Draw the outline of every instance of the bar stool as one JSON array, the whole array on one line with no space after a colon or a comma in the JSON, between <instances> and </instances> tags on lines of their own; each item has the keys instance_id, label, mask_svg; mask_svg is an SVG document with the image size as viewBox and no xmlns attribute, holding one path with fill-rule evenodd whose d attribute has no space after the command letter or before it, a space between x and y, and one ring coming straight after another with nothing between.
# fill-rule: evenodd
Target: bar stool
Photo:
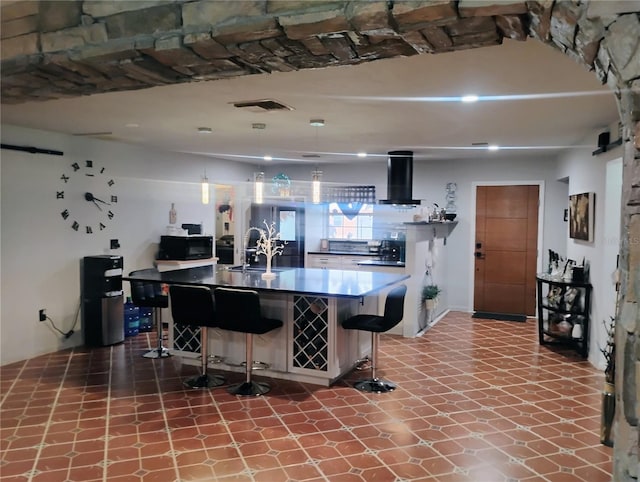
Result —
<instances>
[{"instance_id":1,"label":"bar stool","mask_svg":"<svg viewBox=\"0 0 640 482\"><path fill-rule=\"evenodd\" d=\"M359 314L344 320L341 325L345 329L351 329L371 332L372 343L371 362L371 378L360 380L356 382L354 386L361 391L381 393L392 391L396 388L395 384L378 378L376 373L379 337L379 333L388 331L399 323L403 317L404 299L408 288L403 284L391 290L388 294L385 301L384 316L365 314Z\"/></svg>"},{"instance_id":2,"label":"bar stool","mask_svg":"<svg viewBox=\"0 0 640 482\"><path fill-rule=\"evenodd\" d=\"M171 356L169 350L163 346L162 340L163 336L162 308L168 308L168 296L162 293L162 286L160 282L140 281L130 281L131 289L131 299L134 305L140 307L148 307L153 308L153 317L157 325L157 348L144 353L142 357L155 359L160 358L166 358ZM158 273L157 269L153 268L131 271L130 276L138 275L153 274Z\"/></svg>"},{"instance_id":3,"label":"bar stool","mask_svg":"<svg viewBox=\"0 0 640 482\"><path fill-rule=\"evenodd\" d=\"M266 393L271 389L267 383L252 381L253 357L253 334L263 334L283 326L283 321L262 317L259 296L256 291L251 290L228 288L215 288L214 293L217 313L218 327L224 330L246 333L246 364L245 371L246 377L245 382L228 387L229 393L242 396L258 396Z\"/></svg>"},{"instance_id":4,"label":"bar stool","mask_svg":"<svg viewBox=\"0 0 640 482\"><path fill-rule=\"evenodd\" d=\"M200 342L201 374L185 381L184 385L191 388L210 388L222 385L226 382L223 377L216 375L208 375L207 371L208 361L208 342L207 329L217 327L213 295L209 288L198 286L190 286L170 285L169 291L171 311L174 323L200 328Z\"/></svg>"}]
</instances>

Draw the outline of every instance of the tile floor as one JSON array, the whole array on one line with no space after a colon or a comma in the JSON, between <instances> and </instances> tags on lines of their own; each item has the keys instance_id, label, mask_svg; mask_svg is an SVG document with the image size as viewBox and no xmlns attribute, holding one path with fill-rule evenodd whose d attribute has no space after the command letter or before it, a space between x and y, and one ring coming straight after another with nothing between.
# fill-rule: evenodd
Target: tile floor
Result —
<instances>
[{"instance_id":1,"label":"tile floor","mask_svg":"<svg viewBox=\"0 0 640 482\"><path fill-rule=\"evenodd\" d=\"M384 335L381 342L380 374L400 385L396 391L384 395L356 392L348 383L362 374L358 371L330 388L273 380L273 391L263 397L243 400L227 394L223 387L202 391L184 389L180 380L198 370L180 363L178 358L152 360L139 357L148 346L156 346L152 334L142 334L113 347L68 350L1 367L0 480L57 482L68 481L267 481L413 481L526 482L611 481L612 450L599 443L599 411L602 374L572 354L538 346L534 320L523 323L473 319L467 314L452 312L424 336L412 339ZM232 382L242 378L242 374L228 374Z\"/></svg>"}]
</instances>

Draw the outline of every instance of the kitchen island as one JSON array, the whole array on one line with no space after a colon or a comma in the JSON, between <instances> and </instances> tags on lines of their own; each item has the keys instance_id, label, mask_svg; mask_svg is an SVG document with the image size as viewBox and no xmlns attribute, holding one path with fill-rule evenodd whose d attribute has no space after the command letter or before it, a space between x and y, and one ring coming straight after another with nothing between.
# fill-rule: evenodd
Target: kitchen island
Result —
<instances>
[{"instance_id":1,"label":"kitchen island","mask_svg":"<svg viewBox=\"0 0 640 482\"><path fill-rule=\"evenodd\" d=\"M410 277L404 274L322 269L282 268L275 270L276 278L272 280L262 280L262 270L250 268L243 272L219 266L205 266L136 276L123 277L125 281L152 281L168 284L203 286L213 288L222 286L257 290L260 294L264 316L283 320L284 327L254 338L254 359L267 363L270 367L262 372L266 376L310 383L327 386L350 370L356 361L370 351L370 334L341 329L341 321L359 312L377 313L377 293ZM209 331L209 353L223 358L223 362L214 366L227 371L244 371L245 338L242 333L214 329ZM172 353L184 357L186 363L197 365L200 349L199 330L169 322L169 347Z\"/></svg>"}]
</instances>

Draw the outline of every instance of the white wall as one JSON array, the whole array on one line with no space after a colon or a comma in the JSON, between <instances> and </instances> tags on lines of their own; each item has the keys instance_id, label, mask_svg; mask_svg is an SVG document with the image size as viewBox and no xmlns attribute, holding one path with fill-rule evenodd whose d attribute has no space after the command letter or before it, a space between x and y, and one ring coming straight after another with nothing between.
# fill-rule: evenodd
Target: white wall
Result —
<instances>
[{"instance_id":1,"label":"white wall","mask_svg":"<svg viewBox=\"0 0 640 482\"><path fill-rule=\"evenodd\" d=\"M206 166L209 181L222 183L245 181L254 169L247 165L196 156L158 152L118 143L74 137L2 125L2 143L23 146L30 146L63 151L64 157L2 150L1 162L1 237L0 248L2 297L0 301L0 363L4 364L83 343L78 313L79 301L79 260L86 255L103 254L108 251L110 239L118 239L122 248L112 252L124 256L125 272L152 266L160 235L164 233L169 220L168 214L172 201L176 205L178 225L185 222L204 222L205 231L212 233L215 228L215 203L204 206L200 202L200 179ZM104 166L114 180L119 202L115 218L105 231L88 234L73 231L60 215L60 200L56 200L56 188L60 191L60 177L72 162L87 160ZM74 335L68 340L52 330L47 322L40 323L37 316L39 308L46 308L48 314L64 333L71 329L77 316Z\"/></svg>"},{"instance_id":2,"label":"white wall","mask_svg":"<svg viewBox=\"0 0 640 482\"><path fill-rule=\"evenodd\" d=\"M422 207L428 207L435 203L442 207L446 206L446 183L451 182L457 183L458 224L447 239L447 265L449 284L449 305L452 310L473 311L473 296L472 287L474 263L471 242L474 212L473 203L473 183L544 182L544 193L543 246L539 248L543 266L549 249L563 253L566 245L566 229L563 220L563 211L567 203L566 197L567 185L557 182L557 168L555 160L529 158L508 160L458 161L445 163L414 161L413 198L423 200ZM376 195L379 200L387 197L387 169L385 159L380 161L363 163L358 162L348 165L322 165L323 181L376 185ZM310 169L297 166L281 166L282 170L294 179L310 179ZM419 212L419 208L398 212L398 220L411 221L414 213Z\"/></svg>"},{"instance_id":3,"label":"white wall","mask_svg":"<svg viewBox=\"0 0 640 482\"><path fill-rule=\"evenodd\" d=\"M595 218L593 243L569 238L567 225L565 234L567 256L571 259L580 261L584 258L590 263L590 280L593 286L593 293L591 307L591 326L589 360L596 366L603 366L603 359L598 347L603 345L605 337L602 322L615 314L612 308L615 304L615 292L612 274L615 269L615 258L610 252L611 244L619 244L620 199L622 182L621 168L616 171L615 167L608 170L607 166L609 162L622 156L622 148L618 147L608 152L593 157L594 146L598 131L594 131L584 138L581 144L587 147L572 149L559 160L557 178L569 178L569 195L595 191ZM608 224L606 219L612 216L617 217L617 223ZM609 213L605 209L606 198L609 191ZM618 196L618 208L616 212L613 198ZM619 230L615 233L607 232L607 228ZM614 245L613 250L617 253L618 249ZM617 226L612 228L607 226Z\"/></svg>"},{"instance_id":4,"label":"white wall","mask_svg":"<svg viewBox=\"0 0 640 482\"><path fill-rule=\"evenodd\" d=\"M614 270L618 263L618 255L620 251L620 243L622 216L622 188L623 166L622 157L606 163L606 181L604 205L604 234L605 232L603 251L600 262L603 275L601 309L603 320L594 320L599 330L593 330L592 344L597 348L606 346L607 338L605 331L600 323L605 320L609 322L609 317L615 317L617 296L616 287L616 277ZM598 350L597 364L603 370L605 366L605 359Z\"/></svg>"}]
</instances>

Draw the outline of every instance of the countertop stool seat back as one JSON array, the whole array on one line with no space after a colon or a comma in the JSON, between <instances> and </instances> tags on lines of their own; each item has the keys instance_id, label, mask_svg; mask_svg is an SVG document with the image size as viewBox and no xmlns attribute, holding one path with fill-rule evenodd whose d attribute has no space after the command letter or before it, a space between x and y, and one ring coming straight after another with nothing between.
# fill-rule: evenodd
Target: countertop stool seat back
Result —
<instances>
[{"instance_id":1,"label":"countertop stool seat back","mask_svg":"<svg viewBox=\"0 0 640 482\"><path fill-rule=\"evenodd\" d=\"M228 288L216 288L214 292L217 314L218 327L224 330L246 333L246 353L245 382L228 387L229 393L242 396L256 396L264 394L270 390L270 386L263 382L257 382L252 379L253 363L253 334L264 334L283 326L283 321L262 316L259 294L252 290Z\"/></svg>"},{"instance_id":2,"label":"countertop stool seat back","mask_svg":"<svg viewBox=\"0 0 640 482\"><path fill-rule=\"evenodd\" d=\"M174 323L200 328L200 347L201 369L200 375L186 380L183 385L192 388L210 388L222 385L226 382L223 377L216 375L209 375L207 371L208 361L208 336L207 329L217 327L215 305L212 292L209 288L198 286L192 286L170 285L169 292L171 311Z\"/></svg>"},{"instance_id":3,"label":"countertop stool seat back","mask_svg":"<svg viewBox=\"0 0 640 482\"><path fill-rule=\"evenodd\" d=\"M359 314L344 320L341 325L345 329L351 329L371 332L372 343L371 354L371 378L369 378L357 381L354 386L361 391L382 393L392 391L396 388L395 384L378 378L376 373L377 367L379 336L380 333L385 332L396 326L403 319L404 305L404 300L407 290L406 285L402 284L391 290L386 297L384 315Z\"/></svg>"},{"instance_id":4,"label":"countertop stool seat back","mask_svg":"<svg viewBox=\"0 0 640 482\"><path fill-rule=\"evenodd\" d=\"M160 358L165 358L171 356L169 350L163 346L163 334L162 309L167 308L169 304L167 295L163 293L161 283L146 281L131 281L131 301L136 306L153 308L153 318L156 324L157 334L157 347L143 354L142 357L155 359ZM156 268L148 268L150 269L136 270L129 273L130 276L152 273L157 273Z\"/></svg>"}]
</instances>

